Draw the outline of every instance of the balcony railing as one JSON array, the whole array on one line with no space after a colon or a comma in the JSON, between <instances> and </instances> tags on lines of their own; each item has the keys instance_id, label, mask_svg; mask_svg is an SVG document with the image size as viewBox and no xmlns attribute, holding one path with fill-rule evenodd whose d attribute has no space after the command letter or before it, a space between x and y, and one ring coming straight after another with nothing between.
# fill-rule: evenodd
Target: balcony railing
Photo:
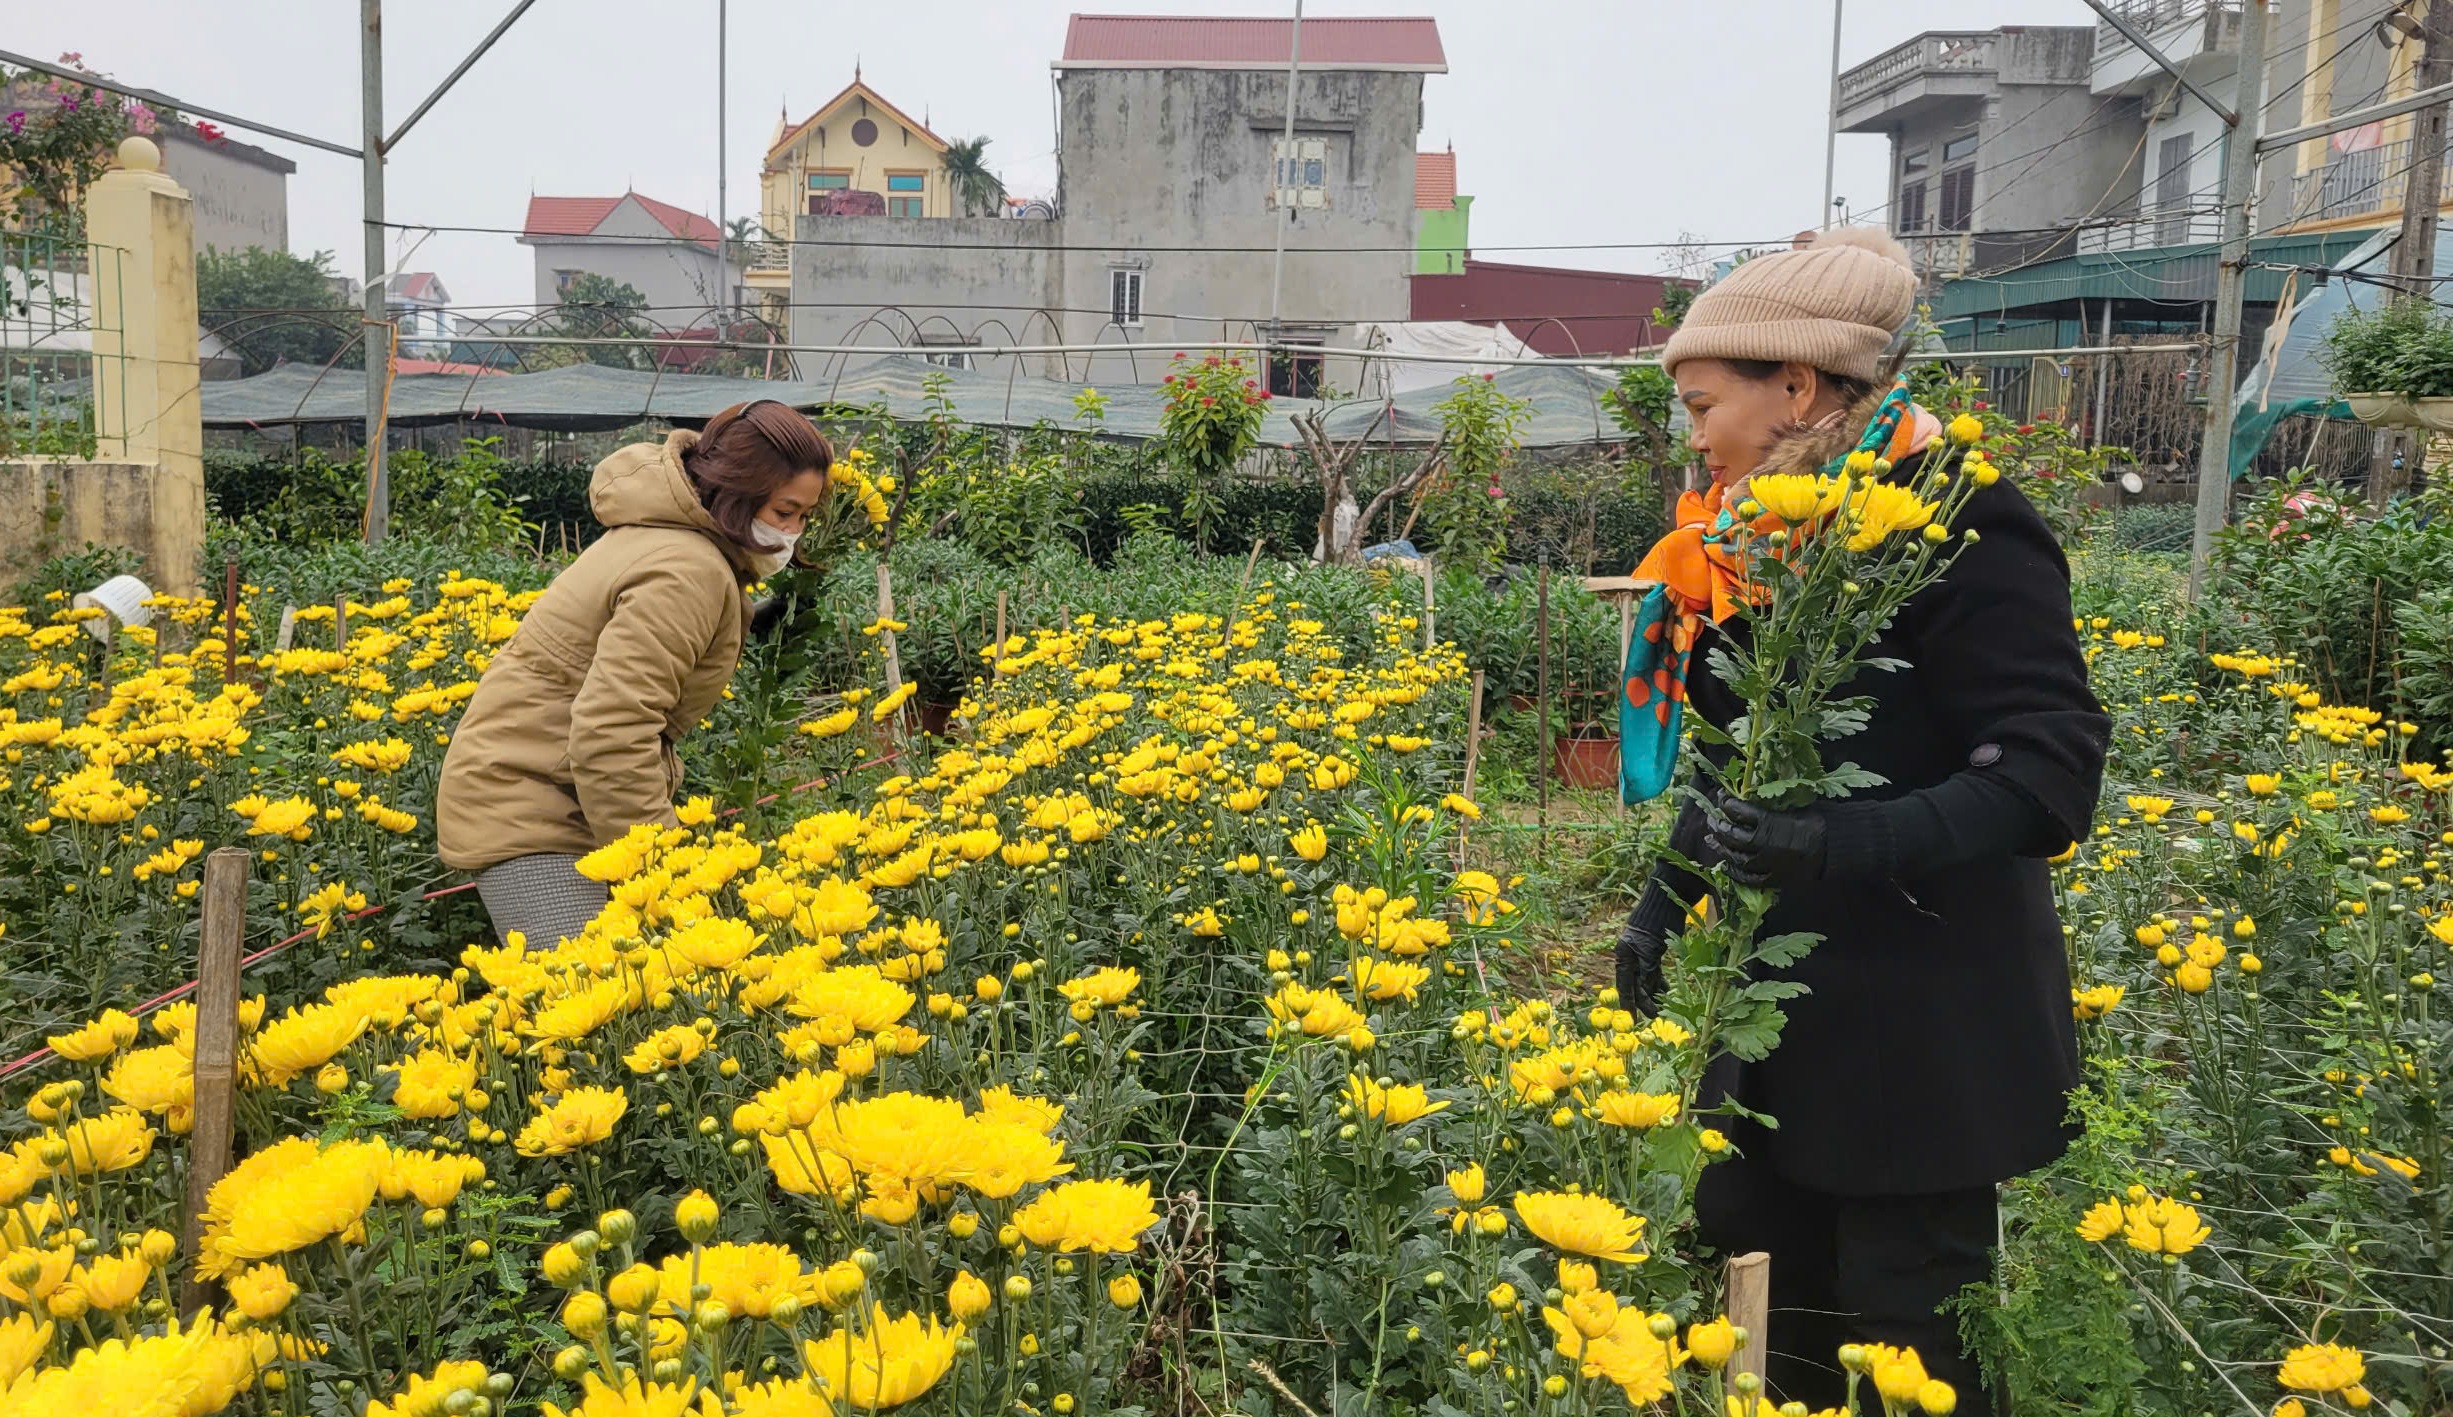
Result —
<instances>
[{"instance_id":1,"label":"balcony railing","mask_svg":"<svg viewBox=\"0 0 2453 1417\"><path fill-rule=\"evenodd\" d=\"M2290 219L2295 222L2322 221L2398 211L2403 201L2411 158L2411 143L2406 139L2358 151L2336 154L2325 167L2295 177Z\"/></svg>"},{"instance_id":2,"label":"balcony railing","mask_svg":"<svg viewBox=\"0 0 2453 1417\"><path fill-rule=\"evenodd\" d=\"M737 242L732 244L732 256L739 269L751 271L789 270L789 244L784 242Z\"/></svg>"},{"instance_id":3,"label":"balcony railing","mask_svg":"<svg viewBox=\"0 0 2453 1417\"><path fill-rule=\"evenodd\" d=\"M1928 283L1967 274L1973 264L1973 235L1965 232L1928 235L1903 235L1899 238L1910 253L1913 267L1924 281Z\"/></svg>"},{"instance_id":4,"label":"balcony railing","mask_svg":"<svg viewBox=\"0 0 2453 1417\"><path fill-rule=\"evenodd\" d=\"M2135 219L2084 227L2078 233L2076 248L2080 254L2100 254L2213 242L2221 240L2221 219L2219 213L2200 211L2182 211L2171 213L2146 213Z\"/></svg>"},{"instance_id":5,"label":"balcony railing","mask_svg":"<svg viewBox=\"0 0 2453 1417\"><path fill-rule=\"evenodd\" d=\"M2240 0L2113 0L2108 7L2132 27L2152 39L2162 32L2188 24L2205 22L2208 16L2218 14L2236 19L2241 7ZM2095 61L2099 64L2117 52L2130 48L2130 41L2112 24L2100 20L2096 28Z\"/></svg>"},{"instance_id":6,"label":"balcony railing","mask_svg":"<svg viewBox=\"0 0 2453 1417\"><path fill-rule=\"evenodd\" d=\"M1981 74L1996 71L1996 32L1938 32L1921 35L1841 74L1839 100L1842 108L1915 76L1931 74Z\"/></svg>"}]
</instances>

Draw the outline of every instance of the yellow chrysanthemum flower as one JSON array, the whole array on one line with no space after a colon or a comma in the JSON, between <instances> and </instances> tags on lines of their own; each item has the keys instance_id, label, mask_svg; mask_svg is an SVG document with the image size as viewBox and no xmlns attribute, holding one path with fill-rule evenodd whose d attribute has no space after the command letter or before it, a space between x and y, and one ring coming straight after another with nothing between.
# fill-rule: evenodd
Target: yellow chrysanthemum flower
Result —
<instances>
[{"instance_id":1,"label":"yellow chrysanthemum flower","mask_svg":"<svg viewBox=\"0 0 2453 1417\"><path fill-rule=\"evenodd\" d=\"M925 1395L950 1370L965 1327L959 1322L947 1327L932 1315L924 1321L917 1313L890 1317L882 1305L874 1305L859 1327L847 1324L802 1345L808 1375L846 1411L866 1412L899 1406Z\"/></svg>"},{"instance_id":2,"label":"yellow chrysanthemum flower","mask_svg":"<svg viewBox=\"0 0 2453 1417\"><path fill-rule=\"evenodd\" d=\"M1645 1223L1642 1216L1631 1215L1606 1197L1586 1193L1548 1192L1520 1192L1512 1203L1518 1218L1532 1234L1557 1250L1620 1263L1635 1263L1646 1257L1636 1249Z\"/></svg>"}]
</instances>

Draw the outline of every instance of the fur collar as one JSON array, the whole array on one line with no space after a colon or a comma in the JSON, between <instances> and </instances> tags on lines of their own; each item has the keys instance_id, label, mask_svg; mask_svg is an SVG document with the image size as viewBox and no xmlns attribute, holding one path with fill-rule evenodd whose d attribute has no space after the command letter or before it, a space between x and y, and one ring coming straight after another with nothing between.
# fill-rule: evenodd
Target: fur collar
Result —
<instances>
[{"instance_id":1,"label":"fur collar","mask_svg":"<svg viewBox=\"0 0 2453 1417\"><path fill-rule=\"evenodd\" d=\"M1886 387L1864 397L1829 428L1799 428L1781 436L1769 449L1754 475L1799 474L1818 475L1833 461L1854 450L1889 391Z\"/></svg>"}]
</instances>

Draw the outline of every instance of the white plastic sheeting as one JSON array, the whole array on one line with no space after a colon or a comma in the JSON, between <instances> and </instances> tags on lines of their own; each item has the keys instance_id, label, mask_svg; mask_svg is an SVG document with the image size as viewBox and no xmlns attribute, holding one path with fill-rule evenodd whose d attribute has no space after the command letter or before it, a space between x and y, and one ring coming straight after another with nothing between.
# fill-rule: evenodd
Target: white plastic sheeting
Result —
<instances>
[{"instance_id":1,"label":"white plastic sheeting","mask_svg":"<svg viewBox=\"0 0 2453 1417\"><path fill-rule=\"evenodd\" d=\"M1357 327L1357 344L1395 354L1435 356L1458 362L1427 363L1401 359L1364 359L1358 392L1364 398L1384 398L1414 390L1445 386L1460 377L1494 374L1510 366L1503 362L1536 356L1535 352L1506 329L1458 321L1381 322Z\"/></svg>"}]
</instances>

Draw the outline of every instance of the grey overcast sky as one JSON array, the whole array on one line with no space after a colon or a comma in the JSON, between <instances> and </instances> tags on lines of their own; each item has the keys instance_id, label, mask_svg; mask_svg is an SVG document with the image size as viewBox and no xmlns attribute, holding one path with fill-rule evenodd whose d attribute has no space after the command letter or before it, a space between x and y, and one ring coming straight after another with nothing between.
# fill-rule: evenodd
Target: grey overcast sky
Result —
<instances>
[{"instance_id":1,"label":"grey overcast sky","mask_svg":"<svg viewBox=\"0 0 2453 1417\"><path fill-rule=\"evenodd\" d=\"M1427 78L1423 147L1457 149L1461 190L1474 195L1472 244L1491 259L1630 270L1662 270L1666 253L1650 250L1507 252L1496 248L1584 243L1777 240L1820 217L1832 3L1815 0L1310 0L1306 15L1434 14L1451 71ZM541 0L405 140L387 165L389 216L399 222L516 229L530 195L645 194L714 214L718 176L716 0ZM755 213L758 165L780 109L797 120L849 82L856 60L870 85L947 136L988 135L990 161L1017 194L1052 193L1056 179L1050 70L1071 12L1285 15L1288 0L729 0L729 212ZM110 76L225 111L355 145L360 127L357 6L344 0L256 0L202 8L190 0L107 0L95 5L18 5L0 27L0 46L47 59L69 50ZM387 13L385 85L389 121L405 116L509 8L510 0L396 0ZM1842 63L1856 64L1924 30L2092 22L2081 0L1854 0L1846 6ZM343 272L360 272L360 175L354 161L251 134L236 134L291 156L290 243L300 253L329 250ZM403 233L394 266L438 273L460 307L532 301L532 254L507 234ZM1841 135L1836 190L1862 210L1882 203L1886 145L1880 137Z\"/></svg>"}]
</instances>

